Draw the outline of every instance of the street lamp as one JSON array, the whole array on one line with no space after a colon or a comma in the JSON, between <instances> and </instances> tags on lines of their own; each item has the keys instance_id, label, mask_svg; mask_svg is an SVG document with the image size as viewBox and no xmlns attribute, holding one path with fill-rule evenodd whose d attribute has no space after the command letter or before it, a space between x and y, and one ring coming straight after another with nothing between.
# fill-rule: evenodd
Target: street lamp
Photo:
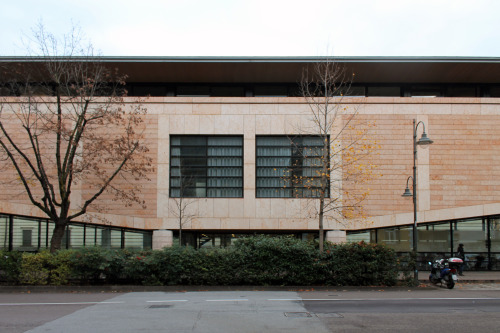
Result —
<instances>
[{"instance_id":1,"label":"street lamp","mask_svg":"<svg viewBox=\"0 0 500 333\"><path fill-rule=\"evenodd\" d=\"M417 145L426 146L432 144L433 142L427 135L425 129L425 124L420 120L417 124L415 118L413 122L413 176L408 177L405 191L402 197L413 197L414 220L413 227L413 251L415 255L415 260L414 279L416 284L418 284L418 272L416 259L418 247L417 230L417 186L416 177L417 169L416 165L417 153ZM421 123L423 127L423 132L421 137L417 142L417 129ZM412 186L413 194L409 188L409 180L412 179Z\"/></svg>"}]
</instances>

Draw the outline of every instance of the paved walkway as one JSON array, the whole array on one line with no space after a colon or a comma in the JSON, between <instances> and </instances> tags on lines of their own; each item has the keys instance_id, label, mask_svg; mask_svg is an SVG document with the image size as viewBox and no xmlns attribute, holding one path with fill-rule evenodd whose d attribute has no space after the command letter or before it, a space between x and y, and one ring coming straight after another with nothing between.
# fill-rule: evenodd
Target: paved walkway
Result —
<instances>
[{"instance_id":1,"label":"paved walkway","mask_svg":"<svg viewBox=\"0 0 500 333\"><path fill-rule=\"evenodd\" d=\"M6 286L2 285L0 288L0 293L19 292L63 292L139 292L168 291L172 292L185 291L198 291L202 290L221 291L248 290L274 291L295 290L301 291L311 289L318 290L335 288L336 287L316 286L223 286L146 286L116 285L94 286ZM496 288L500 288L500 271L464 271L464 275L459 277L459 283L478 284L493 284L492 287ZM419 271L419 280L422 282L428 282L430 271Z\"/></svg>"},{"instance_id":2,"label":"paved walkway","mask_svg":"<svg viewBox=\"0 0 500 333\"><path fill-rule=\"evenodd\" d=\"M500 283L500 271L464 271L463 276L459 276L459 281L465 283ZM430 273L429 271L419 271L419 280L424 281L428 281L428 277Z\"/></svg>"}]
</instances>

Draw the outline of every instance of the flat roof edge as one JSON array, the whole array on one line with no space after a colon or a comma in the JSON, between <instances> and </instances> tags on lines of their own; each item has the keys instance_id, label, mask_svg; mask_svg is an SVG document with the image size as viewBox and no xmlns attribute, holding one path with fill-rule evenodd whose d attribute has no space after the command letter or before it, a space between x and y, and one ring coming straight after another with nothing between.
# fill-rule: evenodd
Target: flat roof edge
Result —
<instances>
[{"instance_id":1,"label":"flat roof edge","mask_svg":"<svg viewBox=\"0 0 500 333\"><path fill-rule=\"evenodd\" d=\"M357 57L328 57L324 56L308 57L241 57L193 57L133 56L97 56L93 58L108 63L112 63L116 62L123 63L311 63L329 60L346 63L500 63L500 57L396 57L365 57L361 56ZM0 56L0 62L40 62L47 59L47 57L7 56ZM53 57L52 60L87 60L87 57Z\"/></svg>"}]
</instances>

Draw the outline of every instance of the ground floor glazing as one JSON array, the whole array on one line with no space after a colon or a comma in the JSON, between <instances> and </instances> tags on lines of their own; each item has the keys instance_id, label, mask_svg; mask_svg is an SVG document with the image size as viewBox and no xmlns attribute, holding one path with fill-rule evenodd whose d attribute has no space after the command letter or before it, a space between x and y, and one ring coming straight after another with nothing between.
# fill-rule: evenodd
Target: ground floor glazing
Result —
<instances>
[{"instance_id":1,"label":"ground floor glazing","mask_svg":"<svg viewBox=\"0 0 500 333\"><path fill-rule=\"evenodd\" d=\"M428 262L436 259L454 257L459 244L464 244L465 254L465 270L500 270L500 216L489 216L469 219L444 221L433 223L419 224L417 230L417 245L418 251L417 260L420 270L428 269ZM413 225L400 226L347 232L347 241L352 242L362 241L386 245L392 248L402 255L411 252L413 248Z\"/></svg>"},{"instance_id":2,"label":"ground floor glazing","mask_svg":"<svg viewBox=\"0 0 500 333\"><path fill-rule=\"evenodd\" d=\"M98 246L115 249L124 248L150 249L152 245L152 231L148 231L126 228L119 228L110 226L85 223L72 222L67 225L65 234L63 238L62 247L67 249L74 248L79 248L87 246ZM41 219L11 215L0 214L0 249L11 251L22 251L33 252L50 247L50 242L54 227L54 223L46 219Z\"/></svg>"},{"instance_id":3,"label":"ground floor glazing","mask_svg":"<svg viewBox=\"0 0 500 333\"><path fill-rule=\"evenodd\" d=\"M417 229L419 270L428 269L428 262L436 259L456 256L456 251L459 244L464 244L466 261L465 270L500 270L500 216L487 216L470 219L443 221L432 223L419 224ZM76 248L88 246L100 246L108 248L123 248L152 249L153 231L74 222L68 225L63 241L63 248ZM8 214L0 214L0 249L35 252L49 247L54 224L46 219L25 217ZM182 244L199 248L222 247L231 246L236 239L250 235L263 234L278 236L288 235L305 240L315 240L318 236L318 232L286 231L247 231L231 232L214 230L210 231L202 231L184 230L182 234ZM393 249L402 256L411 252L413 248L413 224L392 227L347 231L347 242L361 242L383 244ZM179 233L174 231L173 244L179 244Z\"/></svg>"}]
</instances>

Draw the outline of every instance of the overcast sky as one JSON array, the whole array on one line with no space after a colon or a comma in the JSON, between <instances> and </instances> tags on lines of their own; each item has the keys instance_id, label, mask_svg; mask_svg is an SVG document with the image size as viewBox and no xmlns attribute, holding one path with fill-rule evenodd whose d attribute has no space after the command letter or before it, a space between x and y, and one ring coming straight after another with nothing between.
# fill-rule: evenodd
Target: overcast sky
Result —
<instances>
[{"instance_id":1,"label":"overcast sky","mask_svg":"<svg viewBox=\"0 0 500 333\"><path fill-rule=\"evenodd\" d=\"M339 56L485 56L500 57L500 1L496 0L328 0L245 0L120 0L3 0L0 5L0 56L27 55L20 38L24 35L30 35L31 28L42 20L47 30L56 33L67 32L72 25L78 25L93 44L104 56L318 56L322 55Z\"/></svg>"}]
</instances>

